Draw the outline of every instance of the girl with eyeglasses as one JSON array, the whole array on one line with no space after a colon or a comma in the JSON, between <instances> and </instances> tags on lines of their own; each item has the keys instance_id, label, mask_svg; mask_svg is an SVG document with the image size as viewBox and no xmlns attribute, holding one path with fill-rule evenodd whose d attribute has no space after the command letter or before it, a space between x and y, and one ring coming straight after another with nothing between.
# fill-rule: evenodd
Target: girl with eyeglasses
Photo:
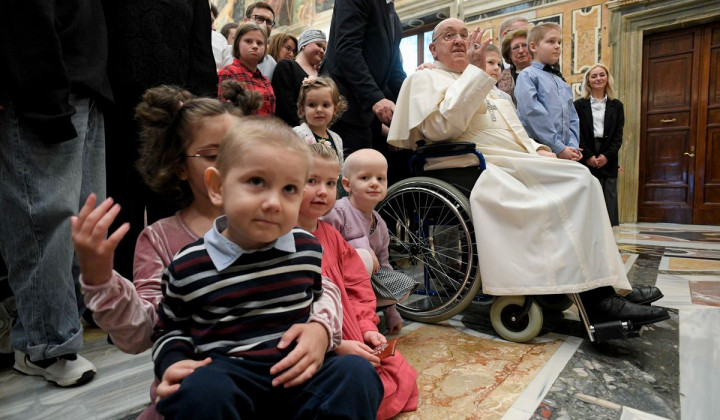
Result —
<instances>
[{"instance_id":1,"label":"girl with eyeglasses","mask_svg":"<svg viewBox=\"0 0 720 420\"><path fill-rule=\"evenodd\" d=\"M276 33L269 38L267 54L275 59L278 63L282 60L287 60L285 59L293 60L297 54L298 41L293 35L285 33Z\"/></svg>"},{"instance_id":2,"label":"girl with eyeglasses","mask_svg":"<svg viewBox=\"0 0 720 420\"><path fill-rule=\"evenodd\" d=\"M143 230L136 242L132 283L116 273L103 266L103 261L112 260L112 249L102 255L97 255L101 250L85 232L92 232L93 228L107 231L109 224L103 223L116 215L117 206L108 199L92 211L96 200L91 197L72 225L73 240L81 267L81 283L85 301L99 327L108 332L114 344L124 352L139 353L151 347L150 337L156 318L155 308L161 296L160 279L175 253L204 234L221 211L210 203L204 183L204 170L213 165L221 140L229 127L238 121L238 117L257 109L261 100L258 93L246 91L237 81L227 81L222 83L227 103L212 99L196 97L180 87L162 86L147 90L135 113L140 125L141 148L137 168L144 181L152 191L176 202L183 208L174 215L157 221ZM106 240L111 244L127 231L127 223Z\"/></svg>"}]
</instances>

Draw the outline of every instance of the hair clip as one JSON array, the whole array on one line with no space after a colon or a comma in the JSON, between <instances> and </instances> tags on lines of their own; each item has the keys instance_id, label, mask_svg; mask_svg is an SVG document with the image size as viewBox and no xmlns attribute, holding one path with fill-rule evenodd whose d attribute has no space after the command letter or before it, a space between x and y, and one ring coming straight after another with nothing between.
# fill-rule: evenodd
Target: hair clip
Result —
<instances>
[{"instance_id":1,"label":"hair clip","mask_svg":"<svg viewBox=\"0 0 720 420\"><path fill-rule=\"evenodd\" d=\"M182 101L178 101L178 109L182 108L184 104Z\"/></svg>"},{"instance_id":2,"label":"hair clip","mask_svg":"<svg viewBox=\"0 0 720 420\"><path fill-rule=\"evenodd\" d=\"M310 135L306 135L305 138L306 143L309 145L311 145L317 143L314 137L315 136Z\"/></svg>"},{"instance_id":3,"label":"hair clip","mask_svg":"<svg viewBox=\"0 0 720 420\"><path fill-rule=\"evenodd\" d=\"M314 76L307 76L309 77L305 77L302 82L302 86L305 87L309 86L315 82L316 81L316 77Z\"/></svg>"}]
</instances>

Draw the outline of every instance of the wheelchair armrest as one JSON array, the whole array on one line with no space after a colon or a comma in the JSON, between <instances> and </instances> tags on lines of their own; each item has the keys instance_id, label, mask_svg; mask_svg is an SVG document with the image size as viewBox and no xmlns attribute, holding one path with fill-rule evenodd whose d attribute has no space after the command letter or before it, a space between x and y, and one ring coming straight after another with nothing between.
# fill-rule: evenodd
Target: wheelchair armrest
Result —
<instances>
[{"instance_id":1,"label":"wheelchair armrest","mask_svg":"<svg viewBox=\"0 0 720 420\"><path fill-rule=\"evenodd\" d=\"M468 153L472 153L475 149L476 146L474 142L441 142L422 146L417 148L415 152L416 154L427 157L436 157L440 156L462 154L463 152Z\"/></svg>"},{"instance_id":2,"label":"wheelchair armrest","mask_svg":"<svg viewBox=\"0 0 720 420\"><path fill-rule=\"evenodd\" d=\"M419 146L415 151L409 162L410 172L413 174L424 166L427 158L456 156L467 154L473 154L478 158L481 171L486 169L484 156L476 150L476 144L473 142L442 142L432 144Z\"/></svg>"}]
</instances>

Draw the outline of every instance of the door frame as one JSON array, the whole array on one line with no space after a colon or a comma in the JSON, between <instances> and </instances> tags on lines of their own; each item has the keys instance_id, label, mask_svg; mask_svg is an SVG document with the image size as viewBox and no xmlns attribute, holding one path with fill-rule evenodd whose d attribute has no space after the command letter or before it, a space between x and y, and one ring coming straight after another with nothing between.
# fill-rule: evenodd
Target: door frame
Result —
<instances>
[{"instance_id":1,"label":"door frame","mask_svg":"<svg viewBox=\"0 0 720 420\"><path fill-rule=\"evenodd\" d=\"M625 170L618 180L618 196L621 223L633 223L637 221L638 209L641 121L643 39L646 34L698 25L720 19L720 3L716 0L668 0L644 1L640 3L635 0L619 0L606 3L611 13L610 17L609 44L612 49L612 59L611 72L614 76L616 91L620 92L625 111L625 122L622 148L620 155L620 166Z\"/></svg>"}]
</instances>

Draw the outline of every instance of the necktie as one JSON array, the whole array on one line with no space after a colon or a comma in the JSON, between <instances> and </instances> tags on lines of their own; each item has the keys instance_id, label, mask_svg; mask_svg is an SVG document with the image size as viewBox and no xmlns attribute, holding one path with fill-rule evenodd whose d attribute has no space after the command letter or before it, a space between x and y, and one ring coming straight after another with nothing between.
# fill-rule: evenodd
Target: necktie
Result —
<instances>
[{"instance_id":1,"label":"necktie","mask_svg":"<svg viewBox=\"0 0 720 420\"><path fill-rule=\"evenodd\" d=\"M562 75L562 74L558 69L551 65L546 64L543 68L542 70L550 73L555 75L559 77L565 82L565 80Z\"/></svg>"}]
</instances>

